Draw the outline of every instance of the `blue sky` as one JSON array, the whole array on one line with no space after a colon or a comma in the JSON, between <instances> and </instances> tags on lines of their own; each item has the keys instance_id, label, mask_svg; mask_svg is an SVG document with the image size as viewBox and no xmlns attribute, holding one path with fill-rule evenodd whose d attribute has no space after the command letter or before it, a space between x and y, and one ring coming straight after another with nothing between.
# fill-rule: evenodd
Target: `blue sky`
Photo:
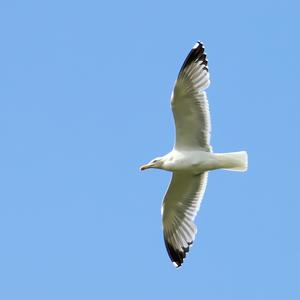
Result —
<instances>
[{"instance_id":1,"label":"blue sky","mask_svg":"<svg viewBox=\"0 0 300 300\"><path fill-rule=\"evenodd\" d=\"M234 1L110 1L105 4L100 1L0 1L0 135L1 139L0 156L0 299L153 299L260 300L299 299L300 253L299 229L300 225L299 182L299 91L300 81L299 4L295 1ZM197 39L205 43L212 83L208 90L212 119L212 144L216 152L247 150L249 155L249 172L243 173L217 171L210 174L206 194L196 222L198 227L197 239L182 268L176 270L170 262L164 247L161 229L160 204L171 174L154 170L142 174L138 167L154 157L168 152L173 145L174 131L169 102L172 87L182 62Z\"/></svg>"}]
</instances>

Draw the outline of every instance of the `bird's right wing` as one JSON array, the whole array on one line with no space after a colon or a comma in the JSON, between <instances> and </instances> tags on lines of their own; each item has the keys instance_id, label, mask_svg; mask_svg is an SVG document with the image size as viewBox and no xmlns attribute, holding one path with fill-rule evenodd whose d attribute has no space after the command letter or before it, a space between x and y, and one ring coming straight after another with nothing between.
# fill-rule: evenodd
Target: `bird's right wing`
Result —
<instances>
[{"instance_id":1,"label":"bird's right wing","mask_svg":"<svg viewBox=\"0 0 300 300\"><path fill-rule=\"evenodd\" d=\"M211 128L209 108L205 90L210 84L206 55L204 52L204 47L201 42L197 42L188 55L182 66L175 84L171 98L171 103L176 129L176 137L175 148L179 150L186 150L190 149L201 148L205 151L210 151L210 134Z\"/></svg>"},{"instance_id":2,"label":"bird's right wing","mask_svg":"<svg viewBox=\"0 0 300 300\"><path fill-rule=\"evenodd\" d=\"M189 247L194 241L197 230L194 220L198 210L205 191L207 180L207 172L197 175L178 172L174 173L162 205L162 211L163 231L166 248L170 258L174 264L178 267L182 264L187 252L189 251Z\"/></svg>"}]
</instances>

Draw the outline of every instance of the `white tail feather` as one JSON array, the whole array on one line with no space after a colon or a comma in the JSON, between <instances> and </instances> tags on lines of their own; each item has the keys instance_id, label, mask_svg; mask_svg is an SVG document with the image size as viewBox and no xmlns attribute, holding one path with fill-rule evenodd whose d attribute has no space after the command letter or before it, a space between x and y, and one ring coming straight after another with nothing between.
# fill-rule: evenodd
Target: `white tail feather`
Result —
<instances>
[{"instance_id":1,"label":"white tail feather","mask_svg":"<svg viewBox=\"0 0 300 300\"><path fill-rule=\"evenodd\" d=\"M220 163L220 167L227 170L245 172L243 171L247 171L248 165L248 156L246 151L239 151L241 152L221 153L217 153L216 156Z\"/></svg>"}]
</instances>

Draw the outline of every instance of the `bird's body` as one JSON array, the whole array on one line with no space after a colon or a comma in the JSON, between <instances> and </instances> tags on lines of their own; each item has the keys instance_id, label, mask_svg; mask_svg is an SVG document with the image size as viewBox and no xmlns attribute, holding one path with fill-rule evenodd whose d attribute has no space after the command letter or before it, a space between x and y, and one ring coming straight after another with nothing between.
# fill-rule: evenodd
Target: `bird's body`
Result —
<instances>
[{"instance_id":1,"label":"bird's body","mask_svg":"<svg viewBox=\"0 0 300 300\"><path fill-rule=\"evenodd\" d=\"M162 159L163 162L160 168L161 169L174 172L183 171L196 175L206 171L221 169L242 170L246 168L246 165L243 164L243 159L245 159L247 154L244 151L232 153L214 153L201 150L188 150L180 151L173 149L172 151L165 155Z\"/></svg>"},{"instance_id":2,"label":"bird's body","mask_svg":"<svg viewBox=\"0 0 300 300\"><path fill-rule=\"evenodd\" d=\"M166 248L171 259L177 268L182 264L190 245L193 243L197 230L194 220L199 209L206 187L208 171L219 169L225 169L237 171L247 171L247 155L245 151L226 153L213 153L210 143L210 136L211 126L208 102L205 90L210 85L206 56L202 42L197 42L192 49L183 64L180 71L171 96L171 103L176 129L176 141L172 151L164 156L156 158L140 168L140 169L157 168L173 172L170 184L163 201L162 210L163 231Z\"/></svg>"}]
</instances>

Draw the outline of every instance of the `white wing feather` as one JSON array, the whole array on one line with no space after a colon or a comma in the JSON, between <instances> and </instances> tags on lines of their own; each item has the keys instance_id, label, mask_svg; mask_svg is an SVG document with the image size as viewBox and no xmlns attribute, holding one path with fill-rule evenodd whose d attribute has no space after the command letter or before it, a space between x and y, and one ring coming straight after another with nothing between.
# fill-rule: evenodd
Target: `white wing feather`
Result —
<instances>
[{"instance_id":1,"label":"white wing feather","mask_svg":"<svg viewBox=\"0 0 300 300\"><path fill-rule=\"evenodd\" d=\"M189 247L194 241L197 230L196 226L193 222L198 211L205 191L207 180L207 172L198 175L176 172L173 176L163 202L162 209L163 230L165 243L169 255L174 264L178 267L182 264L187 252L189 251Z\"/></svg>"},{"instance_id":2,"label":"white wing feather","mask_svg":"<svg viewBox=\"0 0 300 300\"><path fill-rule=\"evenodd\" d=\"M204 91L210 84L206 56L202 43L198 42L189 53L180 71L174 87L171 99L171 103L176 127L176 137L175 148L178 150L185 150L199 148L203 149L205 151L211 151L210 142L210 136L211 126L208 102L206 94Z\"/></svg>"}]
</instances>

